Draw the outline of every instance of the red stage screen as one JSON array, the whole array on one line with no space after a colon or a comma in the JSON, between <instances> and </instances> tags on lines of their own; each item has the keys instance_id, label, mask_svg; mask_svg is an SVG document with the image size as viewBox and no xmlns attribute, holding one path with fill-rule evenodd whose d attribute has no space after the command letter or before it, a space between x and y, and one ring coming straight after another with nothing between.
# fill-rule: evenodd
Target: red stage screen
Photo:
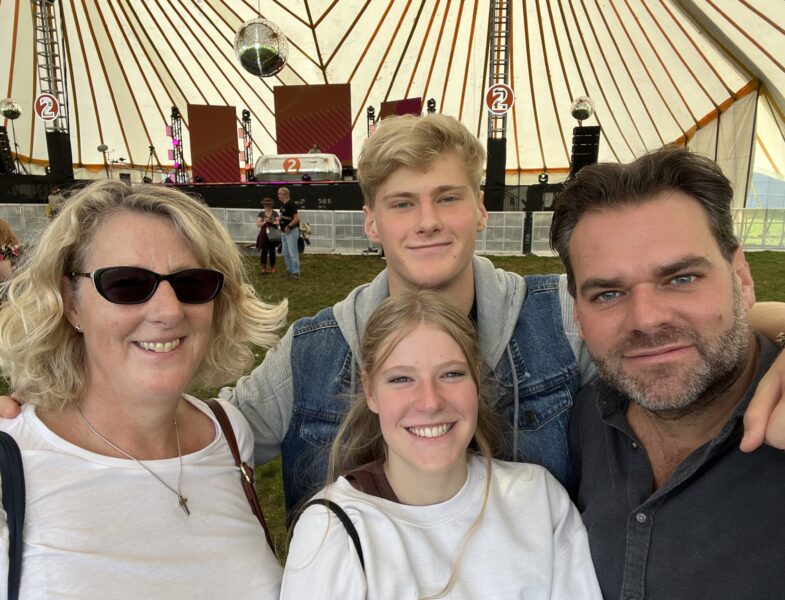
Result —
<instances>
[{"instance_id":1,"label":"red stage screen","mask_svg":"<svg viewBox=\"0 0 785 600\"><path fill-rule=\"evenodd\" d=\"M325 85L301 85L279 86L274 88L274 96L277 142L277 150L279 154L305 154L316 144L322 152L336 155L344 167L352 167L351 107L350 84L327 84Z\"/></svg>"},{"instance_id":2,"label":"red stage screen","mask_svg":"<svg viewBox=\"0 0 785 600\"><path fill-rule=\"evenodd\" d=\"M379 119L383 119L389 116L396 116L409 114L420 115L422 111L422 97L399 100L382 102L379 115Z\"/></svg>"},{"instance_id":3,"label":"red stage screen","mask_svg":"<svg viewBox=\"0 0 785 600\"><path fill-rule=\"evenodd\" d=\"M192 168L194 178L201 177L204 182L241 182L240 174L238 136L236 117L236 108L231 106L214 106L189 104L187 108L188 112Z\"/></svg>"}]
</instances>

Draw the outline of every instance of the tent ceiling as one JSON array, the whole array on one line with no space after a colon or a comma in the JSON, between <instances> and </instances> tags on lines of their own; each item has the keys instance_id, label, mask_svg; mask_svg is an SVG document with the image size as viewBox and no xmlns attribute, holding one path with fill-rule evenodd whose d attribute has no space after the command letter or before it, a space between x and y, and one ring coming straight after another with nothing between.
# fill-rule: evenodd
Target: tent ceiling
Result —
<instances>
[{"instance_id":1,"label":"tent ceiling","mask_svg":"<svg viewBox=\"0 0 785 600\"><path fill-rule=\"evenodd\" d=\"M57 11L63 18L71 136L75 164L104 165L98 144L108 144L112 157L145 166L150 145L157 149L153 162L168 166L165 149L171 147L165 133L171 105L210 104L248 108L252 114L255 152L276 153L273 89L277 85L351 83L354 159L366 135L365 107L408 97L436 98L438 110L456 116L480 136L486 136L487 114L482 103L488 78L486 59L490 2L486 0L115 0L57 0ZM785 46L785 1L774 0L512 0L511 83L518 99L507 121L507 168L525 173L567 171L571 133L576 124L569 111L572 98L588 94L596 104L596 117L585 123L603 126L600 159L626 161L647 150L688 136L738 99L763 83L776 113L782 116L785 80L782 50ZM4 42L0 51L0 87L23 105L23 116L15 122L19 153L44 163L48 159L42 123L33 116L32 105L37 89L31 8L27 0L0 0L0 29ZM257 16L258 12L281 27L290 42L288 66L274 78L260 79L245 72L235 59L232 43L240 24Z\"/></svg>"}]
</instances>

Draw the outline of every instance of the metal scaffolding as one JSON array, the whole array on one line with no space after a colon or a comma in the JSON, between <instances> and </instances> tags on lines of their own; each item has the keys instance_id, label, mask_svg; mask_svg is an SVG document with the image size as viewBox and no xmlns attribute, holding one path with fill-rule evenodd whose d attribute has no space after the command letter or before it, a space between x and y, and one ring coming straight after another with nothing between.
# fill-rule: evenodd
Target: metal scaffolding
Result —
<instances>
[{"instance_id":1,"label":"metal scaffolding","mask_svg":"<svg viewBox=\"0 0 785 600\"><path fill-rule=\"evenodd\" d=\"M61 57L60 44L58 40L54 0L31 0L35 34L35 49L40 92L49 94L55 98L59 104L58 116L53 120L45 121L47 131L69 132L67 93L64 73Z\"/></svg>"},{"instance_id":2,"label":"metal scaffolding","mask_svg":"<svg viewBox=\"0 0 785 600\"><path fill-rule=\"evenodd\" d=\"M511 14L511 0L492 0L489 15L490 54L489 63L489 87L498 84L509 84L510 46ZM492 139L503 139L506 134L506 113L500 115L488 110L488 137Z\"/></svg>"}]
</instances>

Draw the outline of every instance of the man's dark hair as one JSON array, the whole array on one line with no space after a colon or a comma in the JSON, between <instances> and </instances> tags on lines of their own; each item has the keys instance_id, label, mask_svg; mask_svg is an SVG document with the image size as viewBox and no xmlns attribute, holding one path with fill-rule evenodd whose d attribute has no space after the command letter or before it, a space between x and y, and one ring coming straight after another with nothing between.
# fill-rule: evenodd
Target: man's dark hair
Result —
<instances>
[{"instance_id":1,"label":"man's dark hair","mask_svg":"<svg viewBox=\"0 0 785 600\"><path fill-rule=\"evenodd\" d=\"M702 206L706 214L710 229L719 246L723 256L730 261L739 244L734 232L731 210L732 190L731 184L714 161L683 148L666 147L643 156L628 164L600 163L583 168L569 181L558 197L550 231L550 247L559 254L568 276L568 290L575 297L575 282L569 252L569 244L573 231L584 214L631 205L640 205L670 191L679 191L691 197Z\"/></svg>"}]
</instances>

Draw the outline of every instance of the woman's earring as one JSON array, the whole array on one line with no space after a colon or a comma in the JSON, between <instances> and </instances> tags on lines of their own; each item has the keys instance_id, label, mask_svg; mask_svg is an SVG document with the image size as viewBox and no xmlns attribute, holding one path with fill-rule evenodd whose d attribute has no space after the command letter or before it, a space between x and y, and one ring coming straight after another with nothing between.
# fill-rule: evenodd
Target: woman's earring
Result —
<instances>
[{"instance_id":1,"label":"woman's earring","mask_svg":"<svg viewBox=\"0 0 785 600\"><path fill-rule=\"evenodd\" d=\"M83 333L83 332L80 326L76 325L73 326L76 332L80 334Z\"/></svg>"}]
</instances>

